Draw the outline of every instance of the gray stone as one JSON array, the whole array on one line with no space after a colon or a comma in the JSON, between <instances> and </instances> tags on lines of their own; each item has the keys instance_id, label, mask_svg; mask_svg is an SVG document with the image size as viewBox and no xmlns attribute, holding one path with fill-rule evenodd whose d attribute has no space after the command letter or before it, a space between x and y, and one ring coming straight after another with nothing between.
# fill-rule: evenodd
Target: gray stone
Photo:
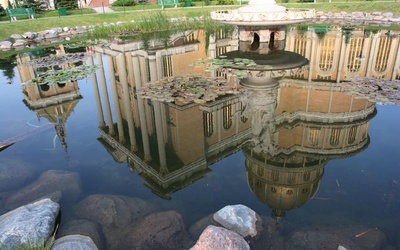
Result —
<instances>
[{"instance_id":1,"label":"gray stone","mask_svg":"<svg viewBox=\"0 0 400 250\"><path fill-rule=\"evenodd\" d=\"M189 230L190 236L196 239L194 240L197 240L201 234L205 229L205 228L210 225L219 226L221 225L213 219L213 214L211 214L201 219L190 226Z\"/></svg>"},{"instance_id":2,"label":"gray stone","mask_svg":"<svg viewBox=\"0 0 400 250\"><path fill-rule=\"evenodd\" d=\"M187 237L184 223L181 215L174 211L166 211L168 212L163 212L152 214L146 217L138 226L134 231L131 237L131 249L137 249L146 250L159 249L170 250L181 249L185 249L184 244L185 240Z\"/></svg>"},{"instance_id":3,"label":"gray stone","mask_svg":"<svg viewBox=\"0 0 400 250\"><path fill-rule=\"evenodd\" d=\"M60 209L60 205L48 199L44 199L18 208L0 216L0 245L2 249L14 249L20 247L29 247L42 244L50 237L54 229L56 221Z\"/></svg>"},{"instance_id":4,"label":"gray stone","mask_svg":"<svg viewBox=\"0 0 400 250\"><path fill-rule=\"evenodd\" d=\"M391 12L385 12L381 14L383 15L381 16L388 18L393 16L393 13Z\"/></svg>"},{"instance_id":5,"label":"gray stone","mask_svg":"<svg viewBox=\"0 0 400 250\"><path fill-rule=\"evenodd\" d=\"M237 205L229 205L223 208L214 214L213 219L219 223L227 229L232 230L236 232L244 237L249 236L253 237L257 235L256 224L257 219L256 214L253 210L243 205L239 204Z\"/></svg>"},{"instance_id":6,"label":"gray stone","mask_svg":"<svg viewBox=\"0 0 400 250\"><path fill-rule=\"evenodd\" d=\"M38 33L32 32L25 32L22 36L26 39L32 39L36 38L37 34Z\"/></svg>"},{"instance_id":7,"label":"gray stone","mask_svg":"<svg viewBox=\"0 0 400 250\"><path fill-rule=\"evenodd\" d=\"M66 222L59 230L58 233L59 238L60 237L76 234L82 235L90 237L99 249L103 249L105 248L104 243L105 241L103 233L99 223L93 221L82 219L77 219Z\"/></svg>"},{"instance_id":8,"label":"gray stone","mask_svg":"<svg viewBox=\"0 0 400 250\"><path fill-rule=\"evenodd\" d=\"M12 42L8 41L4 41L0 42L0 49L5 50L11 49L12 47Z\"/></svg>"},{"instance_id":9,"label":"gray stone","mask_svg":"<svg viewBox=\"0 0 400 250\"><path fill-rule=\"evenodd\" d=\"M50 170L45 172L35 181L29 185L23 188L14 194L10 196L6 199L5 204L8 209L12 209L22 205L28 202L31 202L43 197L47 196L58 190L61 191L63 201L68 202L74 202L80 197L81 193L81 182L79 174L72 172L68 171L56 170Z\"/></svg>"},{"instance_id":10,"label":"gray stone","mask_svg":"<svg viewBox=\"0 0 400 250\"><path fill-rule=\"evenodd\" d=\"M14 39L22 39L23 38L22 35L18 34L12 34L10 37Z\"/></svg>"},{"instance_id":11,"label":"gray stone","mask_svg":"<svg viewBox=\"0 0 400 250\"><path fill-rule=\"evenodd\" d=\"M60 238L55 241L51 249L52 250L96 250L98 249L91 238L86 236L80 235L69 235Z\"/></svg>"},{"instance_id":12,"label":"gray stone","mask_svg":"<svg viewBox=\"0 0 400 250\"><path fill-rule=\"evenodd\" d=\"M102 194L95 194L88 197L78 203L75 208L76 217L96 221L104 227L115 228L125 227L137 221L147 215L155 211L154 206L142 199L122 196Z\"/></svg>"},{"instance_id":13,"label":"gray stone","mask_svg":"<svg viewBox=\"0 0 400 250\"><path fill-rule=\"evenodd\" d=\"M30 180L31 180L34 174L34 167L31 165L25 162L13 159L0 158L0 192L3 192L17 189L18 188L25 184ZM8 41L0 42L0 47L5 48L11 48L12 43Z\"/></svg>"},{"instance_id":14,"label":"gray stone","mask_svg":"<svg viewBox=\"0 0 400 250\"><path fill-rule=\"evenodd\" d=\"M384 249L386 242L386 237L384 233L377 229L358 226L348 227L350 226L342 227L323 227L300 228L294 231L287 237L285 245L287 250L310 249L308 250L331 249L337 249L338 244L352 250L373 250Z\"/></svg>"},{"instance_id":15,"label":"gray stone","mask_svg":"<svg viewBox=\"0 0 400 250\"><path fill-rule=\"evenodd\" d=\"M13 47L19 47L27 45L28 43L26 40L22 39L18 39L13 43Z\"/></svg>"},{"instance_id":16,"label":"gray stone","mask_svg":"<svg viewBox=\"0 0 400 250\"><path fill-rule=\"evenodd\" d=\"M218 249L219 250L250 250L250 248L246 241L238 234L234 232L221 227L218 227L210 225L205 229L196 243L190 250Z\"/></svg>"}]
</instances>

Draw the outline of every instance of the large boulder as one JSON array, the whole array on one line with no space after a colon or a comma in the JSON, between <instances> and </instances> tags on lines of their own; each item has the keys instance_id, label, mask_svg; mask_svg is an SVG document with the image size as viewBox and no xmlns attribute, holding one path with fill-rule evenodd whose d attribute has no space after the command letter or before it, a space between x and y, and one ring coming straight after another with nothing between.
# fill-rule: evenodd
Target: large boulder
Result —
<instances>
[{"instance_id":1,"label":"large boulder","mask_svg":"<svg viewBox=\"0 0 400 250\"><path fill-rule=\"evenodd\" d=\"M139 249L144 250L163 249L167 250L184 249L188 249L184 247L185 241L187 237L185 226L181 215L174 211L167 211L165 212L155 213L148 216L140 223L131 236L131 245L130 249Z\"/></svg>"},{"instance_id":2,"label":"large boulder","mask_svg":"<svg viewBox=\"0 0 400 250\"><path fill-rule=\"evenodd\" d=\"M98 249L104 249L105 247L105 241L103 233L99 223L92 221L84 219L75 219L70 221L69 221L62 225L58 232L58 237L61 237L69 235L76 235L76 234L90 237L96 245Z\"/></svg>"},{"instance_id":3,"label":"large boulder","mask_svg":"<svg viewBox=\"0 0 400 250\"><path fill-rule=\"evenodd\" d=\"M91 238L86 236L80 235L70 235L59 238L55 241L51 249L52 250L98 250L97 246L94 243Z\"/></svg>"},{"instance_id":4,"label":"large boulder","mask_svg":"<svg viewBox=\"0 0 400 250\"><path fill-rule=\"evenodd\" d=\"M285 244L287 250L292 250L307 249L311 250L328 249L337 249L338 245L344 246L346 249L357 250L374 250L383 249L386 244L386 237L383 232L375 228L367 228L359 226L335 227L321 227L300 228L292 232L288 237Z\"/></svg>"},{"instance_id":5,"label":"large boulder","mask_svg":"<svg viewBox=\"0 0 400 250\"><path fill-rule=\"evenodd\" d=\"M148 215L156 210L154 205L141 199L123 196L103 194L95 194L89 196L74 206L74 215L75 219L85 219L99 223L104 234L106 248L111 249L126 249L129 244L129 238L133 231L140 221Z\"/></svg>"},{"instance_id":6,"label":"large boulder","mask_svg":"<svg viewBox=\"0 0 400 250\"><path fill-rule=\"evenodd\" d=\"M154 206L147 202L141 199L117 195L99 194L95 194L89 196L77 204L74 209L77 218L81 218L95 221L107 228L116 228L125 227L134 223L138 220L155 211Z\"/></svg>"},{"instance_id":7,"label":"large boulder","mask_svg":"<svg viewBox=\"0 0 400 250\"><path fill-rule=\"evenodd\" d=\"M8 159L0 158L0 193L12 190L19 188L31 180L34 174L34 167L25 162L20 161L13 159Z\"/></svg>"},{"instance_id":8,"label":"large boulder","mask_svg":"<svg viewBox=\"0 0 400 250\"><path fill-rule=\"evenodd\" d=\"M190 250L218 249L219 250L250 250L248 243L244 239L244 238L235 232L224 228L210 225L205 229L196 243Z\"/></svg>"},{"instance_id":9,"label":"large boulder","mask_svg":"<svg viewBox=\"0 0 400 250\"><path fill-rule=\"evenodd\" d=\"M18 208L0 216L0 249L17 249L26 247L27 248L42 245L49 239L53 232L60 209L59 204L54 202L49 199L44 199Z\"/></svg>"},{"instance_id":10,"label":"large boulder","mask_svg":"<svg viewBox=\"0 0 400 250\"><path fill-rule=\"evenodd\" d=\"M256 223L257 219L256 214L253 210L243 205L239 204L237 205L230 205L226 206L214 214L213 219L219 223L227 229L232 230L244 237L248 236L253 237L257 235Z\"/></svg>"},{"instance_id":11,"label":"large boulder","mask_svg":"<svg viewBox=\"0 0 400 250\"><path fill-rule=\"evenodd\" d=\"M32 202L41 198L48 196L56 191L61 191L62 195L62 201L67 202L74 202L78 199L81 194L81 182L79 174L74 172L59 170L50 170L45 172L35 181L29 185L21 189L17 192L7 198L5 204L8 209L12 209L27 203L28 202Z\"/></svg>"}]
</instances>

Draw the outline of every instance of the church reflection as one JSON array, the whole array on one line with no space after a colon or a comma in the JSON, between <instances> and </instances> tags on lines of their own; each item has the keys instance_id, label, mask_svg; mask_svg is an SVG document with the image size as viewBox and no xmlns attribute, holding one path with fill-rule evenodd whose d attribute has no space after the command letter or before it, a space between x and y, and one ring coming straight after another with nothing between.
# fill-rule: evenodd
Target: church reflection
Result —
<instances>
[{"instance_id":1,"label":"church reflection","mask_svg":"<svg viewBox=\"0 0 400 250\"><path fill-rule=\"evenodd\" d=\"M67 81L62 83L58 82L54 84L33 83L33 82L28 81L38 76L41 72L62 70L67 68L74 67L74 63L65 63L54 66L50 66L40 67L34 64L30 64L29 62L41 57L35 54L34 52L21 54L17 58L18 68L25 105L36 114L38 121L44 118L53 125L57 136L64 150L67 152L67 137L66 124L67 120L82 97L79 90L78 82L75 80ZM59 45L54 51L56 55L64 55L67 54L63 45ZM28 125L37 127L36 123L31 125L28 121ZM37 52L41 52L41 50L37 50Z\"/></svg>"},{"instance_id":2,"label":"church reflection","mask_svg":"<svg viewBox=\"0 0 400 250\"><path fill-rule=\"evenodd\" d=\"M273 210L272 214L279 222L284 216L286 211L302 206L316 194L324 171L324 167L330 159L349 157L365 149L369 143L368 129L370 120L376 115L374 104L362 99L355 99L340 91L340 87L332 83L314 83L305 85L303 81L288 79L280 80L280 85L277 87L255 91L251 89L249 98L261 100L255 105L250 101L247 113L253 120L253 138L244 144L242 149L246 157L246 169L249 186L256 197L262 202L268 205Z\"/></svg>"},{"instance_id":3,"label":"church reflection","mask_svg":"<svg viewBox=\"0 0 400 250\"><path fill-rule=\"evenodd\" d=\"M174 74L181 75L204 72L205 68L195 69L186 65L206 56L206 47L199 47L199 40L204 43L204 33L197 31L184 33L170 40L171 44L167 48L156 42L148 50L136 49L141 46L140 40L135 47L135 42L108 48L94 48L97 63L102 63L104 56L107 63L108 74L110 78L109 87L105 83L105 73L100 71L98 75L100 85L96 78L92 78L95 91L100 122L101 141L118 162L127 162L132 171L136 170L150 189L159 196L169 200L172 193L192 183L210 171L209 165L239 150L239 145L251 136L250 122L233 115L242 110L242 106L237 96L227 96L209 104L200 107L195 103L183 104L144 100L136 96L135 89L142 87L150 81L154 81L163 77L169 77Z\"/></svg>"},{"instance_id":4,"label":"church reflection","mask_svg":"<svg viewBox=\"0 0 400 250\"><path fill-rule=\"evenodd\" d=\"M170 40L169 47L155 43L148 49L144 50L139 43L115 44L109 47L94 47L95 59L92 63L104 64L106 72L99 70L97 77L92 77L100 123L100 140L117 162L126 162L132 171L137 171L149 188L160 197L170 199L172 194L206 175L210 170L208 166L242 149L246 157L245 163L249 186L258 199L273 209L273 215L280 221L287 211L302 206L316 194L327 163L330 159L349 157L365 149L369 142L368 129L370 121L376 113L375 104L363 99L356 99L342 91L338 83L350 75L336 70L339 60L342 64L351 60L347 52L333 54L327 51L336 47L322 46L317 37L310 29L300 36L294 32L288 32L286 42L277 41L276 46L305 56L310 62L310 66L302 71L291 71L272 88L244 91L248 101L258 99L265 103L258 105L243 101L243 95L226 95L206 104L189 103L185 105L138 98L135 93L138 88L162 78L192 74L204 74L205 67L188 67L191 63L209 57L214 58L239 48L238 34L231 35L225 32L218 32L208 37L201 31L187 32ZM323 52L332 55L326 63L331 63L332 71L330 77L322 77L321 60ZM226 72L212 71L205 74L229 78ZM364 70L362 74L369 75L372 71ZM208 47L202 46L207 38ZM347 44L343 41L341 45L351 47ZM398 46L397 40L391 44ZM110 79L107 85L106 74ZM263 46L256 48L262 50Z\"/></svg>"}]
</instances>

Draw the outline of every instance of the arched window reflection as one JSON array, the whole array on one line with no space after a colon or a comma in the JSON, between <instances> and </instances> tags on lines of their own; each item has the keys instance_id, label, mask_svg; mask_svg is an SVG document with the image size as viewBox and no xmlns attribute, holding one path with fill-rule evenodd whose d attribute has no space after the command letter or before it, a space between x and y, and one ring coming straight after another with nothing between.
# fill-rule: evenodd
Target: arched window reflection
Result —
<instances>
[{"instance_id":1,"label":"arched window reflection","mask_svg":"<svg viewBox=\"0 0 400 250\"><path fill-rule=\"evenodd\" d=\"M228 102L226 106L223 107L223 128L226 130L230 129L232 125L232 105Z\"/></svg>"},{"instance_id":2,"label":"arched window reflection","mask_svg":"<svg viewBox=\"0 0 400 250\"><path fill-rule=\"evenodd\" d=\"M275 182L279 181L279 172L278 171L274 171L274 169L271 173L271 179Z\"/></svg>"},{"instance_id":3,"label":"arched window reflection","mask_svg":"<svg viewBox=\"0 0 400 250\"><path fill-rule=\"evenodd\" d=\"M295 182L296 178L296 174L294 173L289 173L287 178L287 182L290 184L296 183Z\"/></svg>"},{"instance_id":4,"label":"arched window reflection","mask_svg":"<svg viewBox=\"0 0 400 250\"><path fill-rule=\"evenodd\" d=\"M357 132L357 128L358 127L354 126L350 128L348 139L348 144L353 144L355 141Z\"/></svg>"},{"instance_id":5,"label":"arched window reflection","mask_svg":"<svg viewBox=\"0 0 400 250\"><path fill-rule=\"evenodd\" d=\"M51 88L50 87L48 83L44 84L39 85L41 90L42 91L46 92L47 91Z\"/></svg>"},{"instance_id":6,"label":"arched window reflection","mask_svg":"<svg viewBox=\"0 0 400 250\"><path fill-rule=\"evenodd\" d=\"M242 123L246 123L248 120L248 118L247 117L242 115L240 119ZM242 101L240 104L240 108L242 112L244 111L246 107L243 103Z\"/></svg>"},{"instance_id":7,"label":"arched window reflection","mask_svg":"<svg viewBox=\"0 0 400 250\"><path fill-rule=\"evenodd\" d=\"M209 112L204 112L203 115L203 124L204 136L206 137L210 137L213 133L214 129L213 122L213 114Z\"/></svg>"},{"instance_id":8,"label":"arched window reflection","mask_svg":"<svg viewBox=\"0 0 400 250\"><path fill-rule=\"evenodd\" d=\"M162 57L163 67L163 73L164 77L169 77L173 76L173 69L172 60L172 56L168 55Z\"/></svg>"},{"instance_id":9,"label":"arched window reflection","mask_svg":"<svg viewBox=\"0 0 400 250\"><path fill-rule=\"evenodd\" d=\"M341 130L337 128L333 128L331 131L330 141L330 145L332 146L336 146L339 145L340 139L340 134Z\"/></svg>"},{"instance_id":10,"label":"arched window reflection","mask_svg":"<svg viewBox=\"0 0 400 250\"><path fill-rule=\"evenodd\" d=\"M307 173L306 171L303 175L303 181L309 181L310 179L310 177L311 173L307 171Z\"/></svg>"},{"instance_id":11,"label":"arched window reflection","mask_svg":"<svg viewBox=\"0 0 400 250\"><path fill-rule=\"evenodd\" d=\"M257 174L259 177L263 177L264 175L264 168L261 166L257 166Z\"/></svg>"},{"instance_id":12,"label":"arched window reflection","mask_svg":"<svg viewBox=\"0 0 400 250\"><path fill-rule=\"evenodd\" d=\"M310 145L315 146L317 146L319 144L320 136L321 132L319 128L309 128L309 135L308 140L310 144Z\"/></svg>"}]
</instances>

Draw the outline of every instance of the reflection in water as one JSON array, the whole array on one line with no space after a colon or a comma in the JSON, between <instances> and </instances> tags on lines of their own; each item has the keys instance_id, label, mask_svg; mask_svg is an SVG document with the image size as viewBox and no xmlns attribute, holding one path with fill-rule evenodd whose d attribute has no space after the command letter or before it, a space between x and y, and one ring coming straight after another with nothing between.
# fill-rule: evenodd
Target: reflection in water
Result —
<instances>
[{"instance_id":1,"label":"reflection in water","mask_svg":"<svg viewBox=\"0 0 400 250\"><path fill-rule=\"evenodd\" d=\"M351 155L365 148L368 144L368 123L375 113L374 104L364 100L357 100L343 93L340 88L333 83L309 82L307 77L303 80L284 79L279 82L273 81L268 88L254 89L243 89L242 96L228 95L220 96L214 102L200 104L193 102L167 102L138 98L134 90L147 85L147 82L169 81L171 87L182 78L170 75L182 75L205 69L200 66L188 68L182 66L204 57L206 51L196 44L182 44L169 47L157 46L147 51L140 49L140 44L133 43L111 48L94 48L97 62L104 65L104 55L107 62L111 85L107 87L105 83L104 74L100 70L100 78L103 100L97 90L97 104L99 112L101 140L118 162L127 162L132 170L137 170L145 181L147 186L160 196L169 199L171 193L176 191L204 176L209 170L207 166L238 150L238 145L246 142L242 148L246 156L249 183L255 195L274 209L274 214L278 217L282 217L285 211L302 205L314 195L318 188L324 165L329 159ZM233 39L220 36L210 36L209 45L211 56L234 54L239 47L234 33ZM292 70L305 64L301 56L294 56L299 60L286 59L277 61L276 71L290 63L285 72L280 72L276 78L306 76L310 69ZM210 71L210 76L224 76L229 78L229 71ZM257 52L275 54L261 44ZM197 41L203 41L205 35L200 32L194 32ZM175 40L185 41L187 36L183 35ZM262 75L259 81L264 80L272 75ZM97 80L93 78L94 87L98 88ZM281 50L283 43L277 41ZM107 88L112 88L110 95ZM112 95L112 101L107 98ZM103 109L106 116L105 123Z\"/></svg>"},{"instance_id":2,"label":"reflection in water","mask_svg":"<svg viewBox=\"0 0 400 250\"><path fill-rule=\"evenodd\" d=\"M75 67L77 62L81 63L87 59L90 55L82 52L75 54L71 57L66 54L63 45L59 45L55 55L43 59L43 57L36 57L35 53L20 54L17 58L19 73L21 80L22 92L24 97L23 101L28 108L36 113L38 123L41 118L46 118L54 127L56 134L60 142L66 153L67 151L67 143L66 139L67 135L65 123L82 97L79 90L77 80L65 79L65 81L33 81L39 76L45 74L55 75L60 74L61 76L63 70ZM49 128L48 124L42 125L38 125L28 119L27 125L36 128L32 131L16 137L10 140L14 143L29 137L45 131ZM66 58L74 58L71 60L66 60ZM62 57L62 61L57 59Z\"/></svg>"},{"instance_id":3,"label":"reflection in water","mask_svg":"<svg viewBox=\"0 0 400 250\"><path fill-rule=\"evenodd\" d=\"M285 42L278 39L278 34L273 34L274 47L260 42L256 48L255 44L238 42L238 34L216 33L208 37L201 31L190 31L171 37L167 47L165 41L149 41L146 51L140 41L112 44L108 47L93 47L94 55L87 60L88 65L103 65L91 78L99 123L100 141L117 162L125 162L132 171L137 171L147 187L160 197L171 200L173 193L204 177L211 171L209 166L241 150L245 156L245 166L249 188L257 199L271 208L274 217L280 222L288 210L298 208L314 197L320 187L325 165L331 159L350 157L365 149L369 143L369 125L376 112L374 103L364 99L357 99L343 92L340 82L354 76L395 79L399 78L399 68L400 62L398 37L384 35L385 32L369 33L357 28L350 35L333 26L323 31L324 35L319 37L311 27L305 30L287 29ZM280 81L272 81L268 87L252 88L241 87L242 95L221 95L212 102L200 103L169 103L138 98L136 91L152 82L173 79L189 75L201 75L212 78L232 79L235 70L213 70L205 72L205 66L188 67L195 62L209 58L217 58L243 48L243 43L249 49L244 52L265 51L269 53L277 47L304 57L309 64L299 70L292 68L273 74ZM23 88L26 105L40 117L44 117L56 126L58 137L66 148L66 122L81 97L76 81L45 86L30 85ZM32 55L19 58L19 73L24 82L34 77L32 69L22 65L22 60L28 60ZM261 84L270 73L259 74Z\"/></svg>"},{"instance_id":4,"label":"reflection in water","mask_svg":"<svg viewBox=\"0 0 400 250\"><path fill-rule=\"evenodd\" d=\"M329 159L348 157L357 153L366 148L369 142L368 132L369 122L376 113L373 103L360 99L355 99L340 91L340 88L330 83L315 83L304 86L301 81L289 80L282 80L280 85L272 88L259 90L248 90L246 113L253 121L253 138L244 145L242 149L246 156L246 164L248 183L256 197L273 209L273 215L279 222L284 216L286 211L303 205L316 194L324 171L324 167Z\"/></svg>"}]
</instances>

